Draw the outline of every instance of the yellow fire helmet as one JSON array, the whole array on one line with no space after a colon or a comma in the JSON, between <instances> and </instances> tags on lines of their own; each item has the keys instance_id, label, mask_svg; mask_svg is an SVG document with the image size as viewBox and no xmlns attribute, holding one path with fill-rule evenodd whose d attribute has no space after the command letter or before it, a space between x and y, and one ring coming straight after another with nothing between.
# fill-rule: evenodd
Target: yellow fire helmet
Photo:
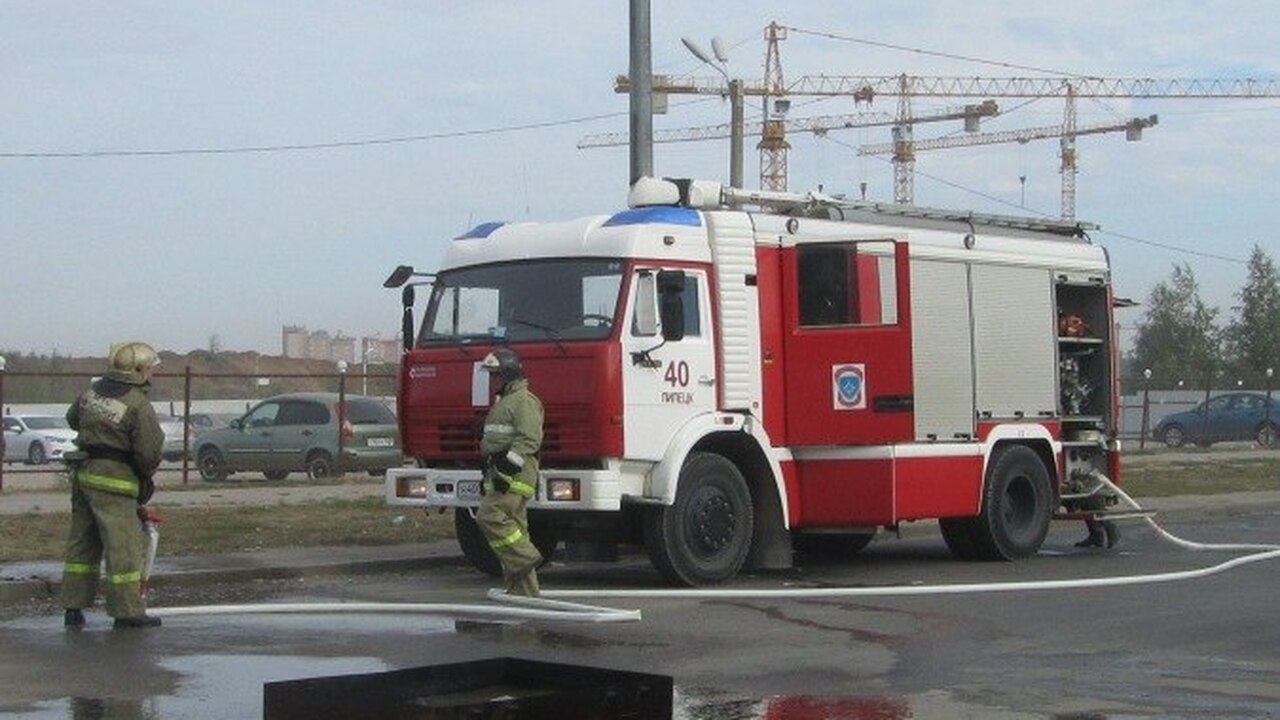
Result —
<instances>
[{"instance_id":1,"label":"yellow fire helmet","mask_svg":"<svg viewBox=\"0 0 1280 720\"><path fill-rule=\"evenodd\" d=\"M160 359L154 348L145 342L135 341L127 341L111 345L108 357L108 368L114 370L128 372L141 372L145 369L159 365Z\"/></svg>"}]
</instances>

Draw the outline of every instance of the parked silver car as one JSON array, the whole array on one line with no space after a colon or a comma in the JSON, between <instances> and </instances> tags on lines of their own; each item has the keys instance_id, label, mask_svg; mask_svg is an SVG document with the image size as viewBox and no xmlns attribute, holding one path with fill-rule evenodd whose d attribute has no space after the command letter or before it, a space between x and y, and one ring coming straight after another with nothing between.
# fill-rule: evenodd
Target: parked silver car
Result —
<instances>
[{"instance_id":1,"label":"parked silver car","mask_svg":"<svg viewBox=\"0 0 1280 720\"><path fill-rule=\"evenodd\" d=\"M40 415L7 415L2 418L5 438L4 447L4 461L23 461L29 464L41 465L53 460L60 460L64 453L75 449L74 440L77 435L76 431L71 429L64 417Z\"/></svg>"},{"instance_id":2,"label":"parked silver car","mask_svg":"<svg viewBox=\"0 0 1280 720\"><path fill-rule=\"evenodd\" d=\"M359 470L379 474L404 463L395 415L380 401L371 397L347 395L345 412L339 410L337 393L295 393L270 398L253 407L243 416L232 421L229 427L205 431L195 441L195 457L202 479L218 482L237 471L261 471L270 480L284 479L290 472L304 471L312 478L329 477L338 471L339 441L341 437L341 470Z\"/></svg>"}]
</instances>

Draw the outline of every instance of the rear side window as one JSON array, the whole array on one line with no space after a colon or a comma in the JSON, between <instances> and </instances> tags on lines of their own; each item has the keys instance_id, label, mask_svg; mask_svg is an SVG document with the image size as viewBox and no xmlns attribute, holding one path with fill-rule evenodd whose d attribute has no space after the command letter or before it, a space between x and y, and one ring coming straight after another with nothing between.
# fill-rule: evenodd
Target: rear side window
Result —
<instances>
[{"instance_id":1,"label":"rear side window","mask_svg":"<svg viewBox=\"0 0 1280 720\"><path fill-rule=\"evenodd\" d=\"M396 424L395 415L385 406L376 400L364 399L347 399L350 421L354 425L380 424L391 425Z\"/></svg>"},{"instance_id":2,"label":"rear side window","mask_svg":"<svg viewBox=\"0 0 1280 720\"><path fill-rule=\"evenodd\" d=\"M281 408L276 420L276 425L287 425L296 426L300 425L311 426L326 425L329 421L330 415L328 410L322 403L308 402L287 402L281 404Z\"/></svg>"}]
</instances>

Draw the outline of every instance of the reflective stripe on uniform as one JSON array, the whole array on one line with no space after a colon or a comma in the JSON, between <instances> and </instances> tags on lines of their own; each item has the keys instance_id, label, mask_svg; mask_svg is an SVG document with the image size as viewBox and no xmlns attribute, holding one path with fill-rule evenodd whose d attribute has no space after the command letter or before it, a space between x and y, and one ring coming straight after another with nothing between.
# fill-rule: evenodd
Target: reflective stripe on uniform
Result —
<instances>
[{"instance_id":1,"label":"reflective stripe on uniform","mask_svg":"<svg viewBox=\"0 0 1280 720\"><path fill-rule=\"evenodd\" d=\"M94 564L73 562L68 562L64 564L64 573L69 574L75 574L92 575L97 573L98 566Z\"/></svg>"},{"instance_id":2,"label":"reflective stripe on uniform","mask_svg":"<svg viewBox=\"0 0 1280 720\"><path fill-rule=\"evenodd\" d=\"M490 542L491 549L498 549L509 546L517 542L523 538L524 534L521 529L517 528L509 534L499 539Z\"/></svg>"},{"instance_id":3,"label":"reflective stripe on uniform","mask_svg":"<svg viewBox=\"0 0 1280 720\"><path fill-rule=\"evenodd\" d=\"M124 584L137 582L141 582L141 571L131 571L129 572L124 572L111 574L108 579L111 584Z\"/></svg>"},{"instance_id":4,"label":"reflective stripe on uniform","mask_svg":"<svg viewBox=\"0 0 1280 720\"><path fill-rule=\"evenodd\" d=\"M535 493L535 489L533 486L518 480L512 479L509 483L509 488L516 493L528 498L532 498Z\"/></svg>"},{"instance_id":5,"label":"reflective stripe on uniform","mask_svg":"<svg viewBox=\"0 0 1280 720\"><path fill-rule=\"evenodd\" d=\"M81 485L90 488L118 494L137 495L139 489L137 481L117 478L81 471L76 473L76 479Z\"/></svg>"},{"instance_id":6,"label":"reflective stripe on uniform","mask_svg":"<svg viewBox=\"0 0 1280 720\"><path fill-rule=\"evenodd\" d=\"M505 434L512 434L516 431L514 425L504 424L486 424L484 427L484 433Z\"/></svg>"}]
</instances>

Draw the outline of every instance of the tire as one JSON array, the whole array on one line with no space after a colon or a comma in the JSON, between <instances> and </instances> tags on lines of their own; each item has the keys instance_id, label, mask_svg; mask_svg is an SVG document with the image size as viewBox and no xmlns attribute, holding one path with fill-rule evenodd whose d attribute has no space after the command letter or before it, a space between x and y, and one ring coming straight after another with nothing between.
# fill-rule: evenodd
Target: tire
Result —
<instances>
[{"instance_id":1,"label":"tire","mask_svg":"<svg viewBox=\"0 0 1280 720\"><path fill-rule=\"evenodd\" d=\"M334 476L335 470L332 456L324 451L314 451L306 458L305 465L308 477L313 480L325 479Z\"/></svg>"},{"instance_id":2,"label":"tire","mask_svg":"<svg viewBox=\"0 0 1280 720\"><path fill-rule=\"evenodd\" d=\"M1170 448L1178 448L1184 445L1186 441L1186 437L1184 429L1178 425L1171 425L1163 431L1161 439L1164 444Z\"/></svg>"},{"instance_id":3,"label":"tire","mask_svg":"<svg viewBox=\"0 0 1280 720\"><path fill-rule=\"evenodd\" d=\"M988 469L980 515L974 520L973 533L979 560L1008 561L1033 555L1039 550L1048 532L1054 503L1054 494L1048 470L1035 451L1023 445L1007 445L996 450Z\"/></svg>"},{"instance_id":4,"label":"tire","mask_svg":"<svg viewBox=\"0 0 1280 720\"><path fill-rule=\"evenodd\" d=\"M207 482L220 482L225 480L229 474L227 466L222 455L218 450L211 448L206 448L199 451L197 458L197 465L201 478Z\"/></svg>"},{"instance_id":5,"label":"tire","mask_svg":"<svg viewBox=\"0 0 1280 720\"><path fill-rule=\"evenodd\" d=\"M794 536L793 545L796 551L808 555L836 558L852 557L867 547L875 537L875 533L800 533Z\"/></svg>"},{"instance_id":6,"label":"tire","mask_svg":"<svg viewBox=\"0 0 1280 720\"><path fill-rule=\"evenodd\" d=\"M474 518L472 518L467 508L459 507L455 509L454 527L456 536L463 554L473 567L482 573L491 577L503 577L500 561L492 550Z\"/></svg>"},{"instance_id":7,"label":"tire","mask_svg":"<svg viewBox=\"0 0 1280 720\"><path fill-rule=\"evenodd\" d=\"M28 449L27 459L27 463L31 465L45 465L48 461L47 453L42 443L38 441L31 443Z\"/></svg>"},{"instance_id":8,"label":"tire","mask_svg":"<svg viewBox=\"0 0 1280 720\"><path fill-rule=\"evenodd\" d=\"M645 545L653 565L669 580L675 583L693 586L721 583L735 576L746 560L753 533L753 508L750 494L741 471L724 457L709 453L692 453L686 460L680 472L675 500L671 506L651 509L645 520Z\"/></svg>"},{"instance_id":9,"label":"tire","mask_svg":"<svg viewBox=\"0 0 1280 720\"><path fill-rule=\"evenodd\" d=\"M270 481L280 481L286 479L290 473L286 470L268 470L263 473L265 478Z\"/></svg>"},{"instance_id":10,"label":"tire","mask_svg":"<svg viewBox=\"0 0 1280 720\"><path fill-rule=\"evenodd\" d=\"M1274 424L1262 423L1255 431L1255 440L1260 447L1271 447L1275 444L1277 432L1277 428Z\"/></svg>"},{"instance_id":11,"label":"tire","mask_svg":"<svg viewBox=\"0 0 1280 720\"><path fill-rule=\"evenodd\" d=\"M975 535L975 524L973 518L940 518L939 525L943 538L949 550L957 559L970 561L981 559L981 555Z\"/></svg>"}]
</instances>

